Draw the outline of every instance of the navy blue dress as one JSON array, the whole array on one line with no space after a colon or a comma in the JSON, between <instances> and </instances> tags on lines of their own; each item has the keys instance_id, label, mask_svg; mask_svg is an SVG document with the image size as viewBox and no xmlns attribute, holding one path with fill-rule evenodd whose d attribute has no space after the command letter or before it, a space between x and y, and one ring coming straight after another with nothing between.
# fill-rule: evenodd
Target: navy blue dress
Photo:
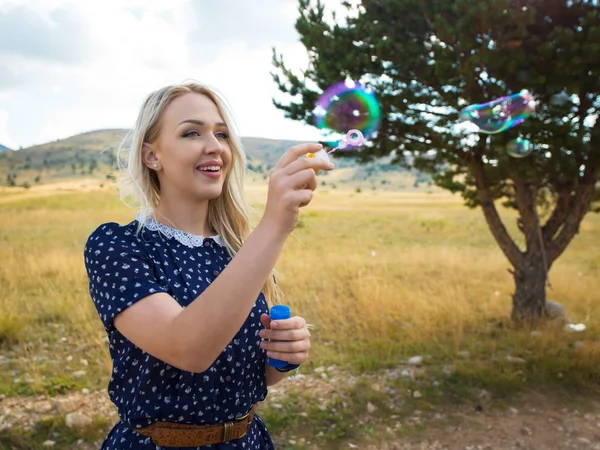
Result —
<instances>
[{"instance_id":1,"label":"navy blue dress","mask_svg":"<svg viewBox=\"0 0 600 450\"><path fill-rule=\"evenodd\" d=\"M203 373L194 373L176 368L148 354L126 339L114 326L113 320L116 315L134 303L153 293L166 292L185 308L204 291L226 266L231 259L220 236L205 238L168 227L150 218L141 232L136 235L137 219L125 226L114 223L100 225L89 237L84 252L91 296L108 335L113 367L108 389L111 400L117 406L120 419L109 434L101 448L107 450L136 449L142 450L159 449L149 438L136 433L131 429L145 427L157 421L165 421L192 424L213 424L226 422L246 414L252 405L266 398L267 392L265 377L265 351L259 347L260 315L269 311L264 296L260 294L245 322L234 338L208 370ZM245 438L226 443L196 448L224 450L235 449L274 449L273 444L265 425L260 417L256 416Z\"/></svg>"}]
</instances>

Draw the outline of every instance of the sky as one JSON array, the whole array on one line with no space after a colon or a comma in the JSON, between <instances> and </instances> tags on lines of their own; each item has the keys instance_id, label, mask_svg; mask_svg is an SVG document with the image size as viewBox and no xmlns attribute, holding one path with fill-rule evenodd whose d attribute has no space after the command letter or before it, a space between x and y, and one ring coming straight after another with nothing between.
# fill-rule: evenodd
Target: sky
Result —
<instances>
[{"instance_id":1,"label":"sky","mask_svg":"<svg viewBox=\"0 0 600 450\"><path fill-rule=\"evenodd\" d=\"M297 0L33 0L0 0L0 143L14 149L43 143L98 129L132 127L140 105L148 93L165 85L195 80L215 87L225 96L231 105L242 136L315 141L320 135L316 128L287 119L272 103L272 97L282 98L270 76L272 48L285 55L286 64L293 69L306 69L308 58L294 26L297 16ZM326 0L324 4L333 8L340 1Z\"/></svg>"}]
</instances>

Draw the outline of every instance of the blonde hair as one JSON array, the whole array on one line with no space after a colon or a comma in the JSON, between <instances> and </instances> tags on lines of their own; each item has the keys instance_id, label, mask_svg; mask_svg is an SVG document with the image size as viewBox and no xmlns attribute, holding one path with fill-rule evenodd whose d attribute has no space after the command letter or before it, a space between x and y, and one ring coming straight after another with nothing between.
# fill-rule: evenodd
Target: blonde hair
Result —
<instances>
[{"instance_id":1,"label":"blonde hair","mask_svg":"<svg viewBox=\"0 0 600 450\"><path fill-rule=\"evenodd\" d=\"M246 157L234 120L227 102L215 89L192 82L186 84L166 86L150 94L143 103L134 126L125 137L118 148L117 161L123 175L118 182L122 201L129 206L139 208L141 217L139 221L138 232L140 232L151 213L157 207L160 197L160 187L156 173L148 168L142 161L142 151L144 143L153 143L159 138L160 122L166 108L173 99L188 93L196 93L204 95L214 103L229 129L228 141L232 154L232 165L225 177L222 194L208 202L208 223L222 238L229 254L233 257L242 246L251 231L250 216L252 210L245 197L244 192ZM269 305L277 303L281 294L275 282L275 269L264 284L263 292Z\"/></svg>"}]
</instances>

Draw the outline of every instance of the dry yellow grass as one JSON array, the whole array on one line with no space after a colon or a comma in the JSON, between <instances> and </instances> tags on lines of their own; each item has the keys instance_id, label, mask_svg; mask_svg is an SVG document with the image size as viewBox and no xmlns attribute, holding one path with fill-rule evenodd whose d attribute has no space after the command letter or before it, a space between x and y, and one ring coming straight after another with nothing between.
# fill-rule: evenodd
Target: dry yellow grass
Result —
<instances>
[{"instance_id":1,"label":"dry yellow grass","mask_svg":"<svg viewBox=\"0 0 600 450\"><path fill-rule=\"evenodd\" d=\"M504 383L514 379L514 371L497 368L504 354L527 357L530 378L551 379L557 372L581 382L594 381L600 362L600 309L597 294L600 290L600 217L590 214L581 226L581 233L549 274L553 287L548 297L566 305L569 317L588 326L586 334L575 336L549 326L535 339L526 331L516 331L507 326L513 285L506 261L490 235L480 211L463 208L460 199L445 193L354 192L320 189L310 207L302 213L300 225L288 241L277 268L282 273L280 283L293 310L314 324L312 364L343 364L351 370L370 370L393 365L415 354L431 357L432 364L454 364L467 382ZM82 253L86 237L103 221L129 222L136 213L121 206L115 187L99 187L99 181L78 181L70 186L43 187L0 193L0 352L9 358L8 370L0 374L0 393L62 392L86 386L104 389L110 366L103 331L88 293ZM251 185L247 192L258 210L266 198L265 185ZM81 368L79 360L88 359L87 376L73 380L70 373ZM515 232L514 213L503 211L511 232ZM471 352L468 362L455 357L460 350ZM586 341L584 348L573 349L573 340Z\"/></svg>"}]
</instances>

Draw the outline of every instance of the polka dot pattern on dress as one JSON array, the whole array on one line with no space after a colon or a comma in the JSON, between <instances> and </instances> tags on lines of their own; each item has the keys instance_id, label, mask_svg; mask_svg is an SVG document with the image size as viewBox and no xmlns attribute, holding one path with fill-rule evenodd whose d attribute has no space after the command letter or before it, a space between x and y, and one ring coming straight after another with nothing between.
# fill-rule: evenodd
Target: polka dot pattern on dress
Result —
<instances>
[{"instance_id":1,"label":"polka dot pattern on dress","mask_svg":"<svg viewBox=\"0 0 600 450\"><path fill-rule=\"evenodd\" d=\"M269 312L264 296L260 294L245 322L233 339L207 371L203 373L194 373L176 368L148 354L126 339L114 326L114 317L126 308L152 294L163 292L173 297L182 307L186 307L204 291L224 269L231 259L220 236L206 238L176 230L149 218L143 229L137 234L138 218L125 226L114 223L100 225L89 237L84 250L84 258L89 281L90 294L109 339L109 349L113 363L112 374L108 388L109 396L118 409L120 420L108 435L101 448L105 450L138 449L159 449L149 439L131 430L145 427L157 421L179 422L189 424L212 424L225 422L246 414L252 405L265 399L267 394L265 378L265 351L259 348L260 315ZM227 443L204 447L220 450L239 449L273 449L273 444L265 425L260 417L256 416L245 438Z\"/></svg>"}]
</instances>

